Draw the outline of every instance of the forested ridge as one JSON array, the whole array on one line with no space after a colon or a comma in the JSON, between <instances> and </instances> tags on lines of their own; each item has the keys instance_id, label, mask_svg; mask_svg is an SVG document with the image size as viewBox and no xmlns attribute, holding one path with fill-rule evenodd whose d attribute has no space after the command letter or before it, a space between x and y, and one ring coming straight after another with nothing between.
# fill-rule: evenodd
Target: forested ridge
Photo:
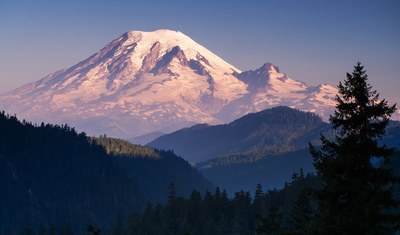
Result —
<instances>
[{"instance_id":1,"label":"forested ridge","mask_svg":"<svg viewBox=\"0 0 400 235\"><path fill-rule=\"evenodd\" d=\"M4 234L24 224L34 226L42 223L46 225L64 223L68 222L75 226L83 223L96 223L110 226L113 218L117 213L123 215L140 206L139 202L143 200L137 191L135 184L129 178L125 172L120 170L115 159L110 158L101 146L90 143L84 133L78 133L72 128L66 125L61 126L48 124L34 125L24 121L20 122L16 117L3 114L0 115L0 159L1 203L0 218L1 222L0 233Z\"/></svg>"},{"instance_id":2,"label":"forested ridge","mask_svg":"<svg viewBox=\"0 0 400 235\"><path fill-rule=\"evenodd\" d=\"M147 147L135 146L124 141L103 137L95 139L87 137L85 133L78 133L68 125L32 124L1 112L0 121L0 234L7 234L20 230L24 225L33 227L69 224L77 231L86 228L87 224L95 224L102 228L111 228L118 216L125 216L133 211L142 211L147 202L165 202L169 184L174 183L177 187L178 195L188 195L194 188L203 192L213 188L210 182L206 181L193 167L170 151L163 151L153 150ZM118 144L119 153L115 151Z\"/></svg>"},{"instance_id":3,"label":"forested ridge","mask_svg":"<svg viewBox=\"0 0 400 235\"><path fill-rule=\"evenodd\" d=\"M206 163L199 165L223 165L235 163L248 163L257 161L262 159L266 156L278 153L287 152L306 147L309 141L317 141L321 132L330 132L330 126L314 113L304 112L283 106L273 108L264 110L260 112L248 114L228 124L224 124L212 126L205 124L201 124L188 128L182 129L172 133L160 137L149 143L149 145L157 148L172 149L178 154L195 163L204 162ZM213 161L205 162L210 159Z\"/></svg>"},{"instance_id":4,"label":"forested ridge","mask_svg":"<svg viewBox=\"0 0 400 235\"><path fill-rule=\"evenodd\" d=\"M125 140L114 138L107 137L106 135L101 135L98 137L91 137L91 140L95 143L104 147L107 153L118 157L122 157L135 158L135 157L142 158L150 158L159 159L160 155L156 150L150 147L133 144Z\"/></svg>"},{"instance_id":5,"label":"forested ridge","mask_svg":"<svg viewBox=\"0 0 400 235\"><path fill-rule=\"evenodd\" d=\"M91 137L91 141L96 144L102 145L110 155L115 157L120 167L126 170L129 176L139 182L138 188L143 195L145 195L147 201L154 202L165 202L167 198L168 187L171 183L175 184L178 195L188 197L194 188L202 192L215 188L209 181L205 180L201 174L193 167L180 157L175 155L173 151L169 150L162 150L154 149L150 147L133 144L127 141L119 139L107 137L103 135L99 137Z\"/></svg>"}]
</instances>

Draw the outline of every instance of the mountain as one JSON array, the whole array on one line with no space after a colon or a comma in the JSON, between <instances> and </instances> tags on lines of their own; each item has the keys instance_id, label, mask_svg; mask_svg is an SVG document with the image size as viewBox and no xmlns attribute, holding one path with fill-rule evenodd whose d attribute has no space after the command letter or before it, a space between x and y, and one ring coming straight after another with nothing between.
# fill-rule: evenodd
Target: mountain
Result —
<instances>
[{"instance_id":1,"label":"mountain","mask_svg":"<svg viewBox=\"0 0 400 235\"><path fill-rule=\"evenodd\" d=\"M161 136L166 134L167 133L159 132L152 132L147 134L146 134L130 138L127 138L128 141L132 143L141 145L145 145L150 142Z\"/></svg>"},{"instance_id":2,"label":"mountain","mask_svg":"<svg viewBox=\"0 0 400 235\"><path fill-rule=\"evenodd\" d=\"M207 180L192 166L188 162L174 154L173 151L156 150L150 147L133 144L124 140L102 136L98 138L92 138L95 143L103 146L108 154L115 156L119 165L126 170L127 174L135 181L142 195L150 202L165 202L167 198L168 187L173 183L178 194L187 198L194 189L198 191L203 192L213 189L212 183Z\"/></svg>"},{"instance_id":3,"label":"mountain","mask_svg":"<svg viewBox=\"0 0 400 235\"><path fill-rule=\"evenodd\" d=\"M178 194L187 197L194 189L204 192L208 190L213 190L213 185L203 178L200 173L185 161L169 151L157 151L148 147L137 146L121 140L111 139L104 137L93 140L86 137L84 133L78 133L72 128L66 125L61 126L46 124L35 126L26 122L21 122L15 117L0 112L0 234L19 234L26 225L35 228L42 226L48 227L69 224L81 232L90 224L94 224L103 229L110 229L114 224L118 216L126 216L133 212L143 210L146 202L166 202L169 184L174 183Z\"/></svg>"},{"instance_id":4,"label":"mountain","mask_svg":"<svg viewBox=\"0 0 400 235\"><path fill-rule=\"evenodd\" d=\"M38 122L42 121L62 124L67 123L91 135L106 134L110 136L129 138L155 132L168 133L198 123L216 124L229 122L248 113L264 110L265 108L284 105L316 113L326 119L334 105L333 98L337 92L336 88L326 85L311 86L288 77L275 66L268 63L256 70L242 72L181 32L168 30L158 30L153 32L131 31L125 33L85 60L69 68L60 70L45 77L38 81L27 84L0 96L0 109L31 121Z\"/></svg>"},{"instance_id":5,"label":"mountain","mask_svg":"<svg viewBox=\"0 0 400 235\"><path fill-rule=\"evenodd\" d=\"M320 133L328 131L330 127L327 123L323 122L320 117L312 113L299 111L288 107L281 106L255 113L248 114L228 124L210 126L206 124L202 124L180 130L160 137L149 143L149 146L162 149L173 149L177 154L194 163L203 162L216 157L233 156L237 157L240 155L257 157L278 152L285 152L306 147L309 141L318 139Z\"/></svg>"},{"instance_id":6,"label":"mountain","mask_svg":"<svg viewBox=\"0 0 400 235\"><path fill-rule=\"evenodd\" d=\"M307 146L307 140L314 140L315 144L319 144L316 141L320 136L312 134L304 137L304 141L297 146L294 150L283 152L269 152L254 153L228 154L223 157L214 158L207 161L195 164L201 173L215 184L227 190L230 195L240 190L253 190L255 184L260 183L266 189L281 188L285 182L289 182L293 173L298 172L301 168L306 173L314 171L311 155ZM400 144L400 121L391 121L388 126L386 133L381 140L381 144L385 144L390 147L397 148L396 157L392 159L393 169L398 176L400 171L399 164L400 160L399 156ZM333 132L322 128L324 136L329 137L333 137ZM398 199L400 195L397 187L396 192Z\"/></svg>"},{"instance_id":7,"label":"mountain","mask_svg":"<svg viewBox=\"0 0 400 235\"><path fill-rule=\"evenodd\" d=\"M268 155L255 162L238 163L230 164L220 164L209 167L200 167L199 170L206 178L213 181L213 183L227 190L227 194L231 195L235 192L242 190L247 191L254 191L254 185L261 184L265 190L269 190L278 189L283 187L285 183L290 181L293 174L300 171L301 168L306 173L313 172L314 168L312 162L312 158L307 148L298 150Z\"/></svg>"},{"instance_id":8,"label":"mountain","mask_svg":"<svg viewBox=\"0 0 400 235\"><path fill-rule=\"evenodd\" d=\"M255 113L248 114L228 124L214 126L203 124L180 130L160 137L149 143L150 146L163 149L170 149L187 160L195 163L196 167L204 176L215 184L227 190L230 195L241 190L253 190L254 186L259 183L266 189L281 188L285 182L289 181L292 174L302 169L305 173L313 171L312 159L308 149L308 142L318 146L321 133L328 138L333 137L334 133L329 124L324 122L315 114L301 111L281 106ZM380 143L400 149L400 121L391 121L388 126L386 134L382 139Z\"/></svg>"}]
</instances>

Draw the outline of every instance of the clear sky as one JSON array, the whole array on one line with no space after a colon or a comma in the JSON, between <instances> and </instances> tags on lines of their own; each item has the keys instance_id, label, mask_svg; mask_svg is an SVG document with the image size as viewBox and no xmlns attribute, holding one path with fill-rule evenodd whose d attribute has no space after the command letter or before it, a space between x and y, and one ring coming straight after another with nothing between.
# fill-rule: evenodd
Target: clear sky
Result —
<instances>
[{"instance_id":1,"label":"clear sky","mask_svg":"<svg viewBox=\"0 0 400 235\"><path fill-rule=\"evenodd\" d=\"M235 0L206 0L196 1L184 0L180 1L166 0L39 0L32 1L13 0L0 0L0 94L8 91L28 82L37 80L59 69L69 67L86 58L126 31L133 30L151 31L162 28L179 30L226 60L241 70L256 69L266 62L272 62L291 77L309 84L328 83L335 86L345 78L345 73L350 72L357 61L362 62L366 67L371 83L385 98L400 103L400 0L394 0Z\"/></svg>"}]
</instances>

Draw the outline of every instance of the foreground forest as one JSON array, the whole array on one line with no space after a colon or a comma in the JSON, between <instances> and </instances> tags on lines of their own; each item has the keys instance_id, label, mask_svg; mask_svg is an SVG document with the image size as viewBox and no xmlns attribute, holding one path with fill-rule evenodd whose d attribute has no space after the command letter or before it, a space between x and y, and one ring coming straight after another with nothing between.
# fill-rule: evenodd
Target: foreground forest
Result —
<instances>
[{"instance_id":1,"label":"foreground forest","mask_svg":"<svg viewBox=\"0 0 400 235\"><path fill-rule=\"evenodd\" d=\"M9 234L18 233L25 226L39 227L60 226L68 222L77 231L84 230L88 224L95 224L107 229L112 228L118 216L126 216L133 211L141 211L148 202L165 202L167 198L168 187L171 182L176 183L178 194L188 196L193 189L201 191L213 190L214 186L184 160L178 157L172 151L158 151L144 147L128 144L129 148L122 148L126 142L105 137L94 139L88 137L83 133L78 133L72 128L66 125L61 126L48 124L33 125L1 112L0 120L0 234ZM114 152L118 145L121 152Z\"/></svg>"}]
</instances>

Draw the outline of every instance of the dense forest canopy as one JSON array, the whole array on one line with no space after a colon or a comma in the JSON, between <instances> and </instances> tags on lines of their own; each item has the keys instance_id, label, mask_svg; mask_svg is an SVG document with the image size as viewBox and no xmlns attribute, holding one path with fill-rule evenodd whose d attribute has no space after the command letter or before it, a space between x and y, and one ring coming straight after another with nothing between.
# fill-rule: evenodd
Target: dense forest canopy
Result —
<instances>
[{"instance_id":1,"label":"dense forest canopy","mask_svg":"<svg viewBox=\"0 0 400 235\"><path fill-rule=\"evenodd\" d=\"M111 228L118 216L124 216L133 211L142 211L148 202L163 202L167 200L168 186L173 182L176 186L178 195L188 195L195 189L203 192L214 189L211 183L204 179L193 167L170 151L161 151L133 145L125 141L103 137L95 139L89 138L83 133L78 133L72 128L67 125L56 125L46 124L34 125L25 121L20 121L14 116L7 115L1 111L0 121L0 234L10 233L28 225L32 227L58 225L69 223L75 231L85 229L88 224L95 224L102 228Z\"/></svg>"}]
</instances>

